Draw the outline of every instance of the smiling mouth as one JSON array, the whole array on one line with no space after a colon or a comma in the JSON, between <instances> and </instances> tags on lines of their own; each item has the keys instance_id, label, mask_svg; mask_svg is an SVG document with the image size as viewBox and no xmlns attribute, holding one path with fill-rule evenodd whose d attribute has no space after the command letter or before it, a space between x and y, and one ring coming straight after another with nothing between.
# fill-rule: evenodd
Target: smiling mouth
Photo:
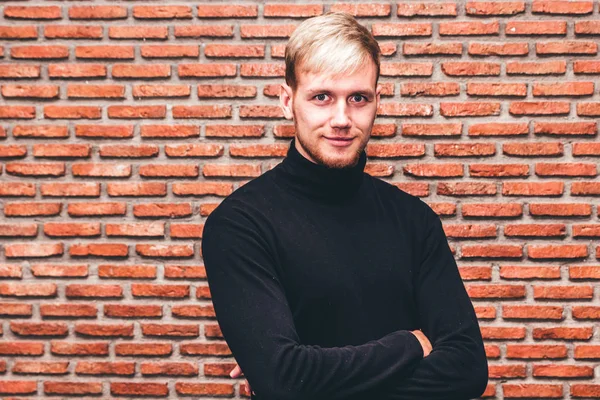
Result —
<instances>
[{"instance_id":1,"label":"smiling mouth","mask_svg":"<svg viewBox=\"0 0 600 400\"><path fill-rule=\"evenodd\" d=\"M349 137L325 137L328 141L331 144L338 147L343 147L348 146L353 142L354 138L353 137L347 138Z\"/></svg>"}]
</instances>

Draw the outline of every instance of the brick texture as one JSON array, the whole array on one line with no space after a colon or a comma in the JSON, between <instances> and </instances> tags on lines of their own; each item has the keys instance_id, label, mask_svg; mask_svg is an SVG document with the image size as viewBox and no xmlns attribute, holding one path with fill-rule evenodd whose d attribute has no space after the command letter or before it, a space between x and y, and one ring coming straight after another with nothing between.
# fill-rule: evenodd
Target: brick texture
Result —
<instances>
[{"instance_id":1,"label":"brick texture","mask_svg":"<svg viewBox=\"0 0 600 400\"><path fill-rule=\"evenodd\" d=\"M375 35L382 48L382 102L369 146L367 171L426 201L441 217L461 274L480 320L490 366L489 383L484 398L600 398L598 379L600 356L600 202L598 118L600 114L599 1L448 1L166 2L2 1L0 12L0 396L51 398L58 396L185 398L249 398L244 381L227 376L235 364L216 321L200 251L204 220L224 197L281 161L294 131L278 107L278 82L282 82L285 41L302 19L332 11L350 12Z\"/></svg>"}]
</instances>

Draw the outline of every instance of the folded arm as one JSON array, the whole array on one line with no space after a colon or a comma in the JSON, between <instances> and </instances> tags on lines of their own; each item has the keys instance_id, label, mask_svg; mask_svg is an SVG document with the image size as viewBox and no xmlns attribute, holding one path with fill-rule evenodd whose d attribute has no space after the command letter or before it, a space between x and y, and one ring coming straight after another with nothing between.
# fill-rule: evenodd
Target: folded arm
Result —
<instances>
[{"instance_id":1,"label":"folded arm","mask_svg":"<svg viewBox=\"0 0 600 400\"><path fill-rule=\"evenodd\" d=\"M423 243L423 254L415 284L415 300L418 309L419 327L431 342L433 348L431 353L420 361L417 368L407 377L403 376L394 377L387 384L386 395L381 399L392 400L412 400L416 399L441 400L463 400L478 397L484 392L488 379L488 367L481 333L473 307L458 271L457 265L449 247L440 219L433 211L428 208L424 225L427 231Z\"/></svg>"},{"instance_id":2,"label":"folded arm","mask_svg":"<svg viewBox=\"0 0 600 400\"><path fill-rule=\"evenodd\" d=\"M403 330L393 332L380 339L360 345L328 348L312 345L302 345L295 329L293 318L277 273L273 250L264 232L260 232L253 220L242 208L232 206L223 210L216 209L205 222L202 244L202 252L216 315L224 337L256 396L262 400L327 400L344 399L380 386L389 378L408 376L423 357L423 350L418 340L411 332Z\"/></svg>"}]
</instances>

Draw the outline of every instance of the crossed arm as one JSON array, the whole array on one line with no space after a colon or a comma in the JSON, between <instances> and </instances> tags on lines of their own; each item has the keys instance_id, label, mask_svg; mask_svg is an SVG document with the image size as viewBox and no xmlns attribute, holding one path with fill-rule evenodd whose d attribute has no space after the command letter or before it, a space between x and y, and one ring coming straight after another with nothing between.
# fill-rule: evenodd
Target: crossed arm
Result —
<instances>
[{"instance_id":1,"label":"crossed arm","mask_svg":"<svg viewBox=\"0 0 600 400\"><path fill-rule=\"evenodd\" d=\"M421 329L434 347L428 357L414 332L400 330L362 345L330 348L302 344L295 330L292 315L266 244L243 213L235 214L214 212L205 223L202 251L216 314L223 334L258 399L265 400L344 400L356 397L370 398L369 393L375 393L380 400L437 399L466 399L479 396L484 390L487 382L487 365L480 332L472 305L466 293L437 215L430 210L425 223L428 228L423 243L423 254L416 283L416 298Z\"/></svg>"}]
</instances>

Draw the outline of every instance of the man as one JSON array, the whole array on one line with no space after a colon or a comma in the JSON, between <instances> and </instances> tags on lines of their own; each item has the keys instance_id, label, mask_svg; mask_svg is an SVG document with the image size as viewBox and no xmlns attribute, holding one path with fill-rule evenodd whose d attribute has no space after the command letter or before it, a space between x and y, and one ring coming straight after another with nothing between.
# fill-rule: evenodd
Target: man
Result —
<instances>
[{"instance_id":1,"label":"man","mask_svg":"<svg viewBox=\"0 0 600 400\"><path fill-rule=\"evenodd\" d=\"M482 395L487 383L487 363L478 323L437 215L422 200L364 172L367 145L380 100L379 71L379 47L370 33L347 14L331 13L301 22L286 46L286 79L280 98L285 117L294 121L296 134L282 163L236 190L215 209L205 222L202 251L216 314L222 333L251 387L253 400L333 400L468 399Z\"/></svg>"}]
</instances>

